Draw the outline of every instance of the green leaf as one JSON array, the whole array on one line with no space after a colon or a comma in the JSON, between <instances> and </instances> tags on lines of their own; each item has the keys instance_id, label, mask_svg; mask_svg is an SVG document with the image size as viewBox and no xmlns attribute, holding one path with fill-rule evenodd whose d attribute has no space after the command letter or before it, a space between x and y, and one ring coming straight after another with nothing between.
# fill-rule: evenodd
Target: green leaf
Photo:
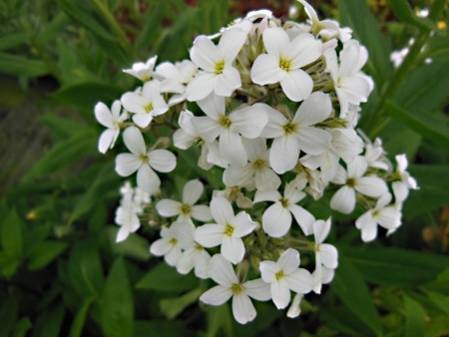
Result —
<instances>
[{"instance_id":1,"label":"green leaf","mask_svg":"<svg viewBox=\"0 0 449 337\"><path fill-rule=\"evenodd\" d=\"M74 319L72 323L70 328L69 337L81 337L83 329L89 310L90 307L93 302L94 298L86 298L83 302Z\"/></svg>"},{"instance_id":2,"label":"green leaf","mask_svg":"<svg viewBox=\"0 0 449 337\"><path fill-rule=\"evenodd\" d=\"M53 137L57 137L59 139L64 139L72 136L84 129L89 129L89 126L73 120L66 117L61 117L56 115L52 113L48 113L39 117L39 121L47 127L49 128L52 133Z\"/></svg>"},{"instance_id":3,"label":"green leaf","mask_svg":"<svg viewBox=\"0 0 449 337\"><path fill-rule=\"evenodd\" d=\"M101 326L106 337L133 337L133 320L134 312L133 297L124 262L120 257L113 264L106 281L100 303L100 308Z\"/></svg>"},{"instance_id":4,"label":"green leaf","mask_svg":"<svg viewBox=\"0 0 449 337\"><path fill-rule=\"evenodd\" d=\"M380 85L391 75L392 67L391 63L389 59L390 51L388 40L381 32L377 20L370 11L366 0L345 0L338 2L342 23L349 26L353 29L354 37L367 47L370 56L367 65L370 71L376 79L376 83Z\"/></svg>"},{"instance_id":5,"label":"green leaf","mask_svg":"<svg viewBox=\"0 0 449 337\"><path fill-rule=\"evenodd\" d=\"M0 337L9 337L18 317L18 302L17 304L18 299L11 294L7 295L2 295L0 302L0 321L2 324L0 331Z\"/></svg>"},{"instance_id":6,"label":"green leaf","mask_svg":"<svg viewBox=\"0 0 449 337\"><path fill-rule=\"evenodd\" d=\"M92 111L91 118L94 119L93 111L95 103L99 101L104 101L109 102L119 98L124 90L111 84L98 82L83 82L81 83L68 85L63 87L51 96L59 102L79 108Z\"/></svg>"},{"instance_id":7,"label":"green leaf","mask_svg":"<svg viewBox=\"0 0 449 337\"><path fill-rule=\"evenodd\" d=\"M435 118L429 113L424 114L416 111L408 110L402 108L390 102L387 105L388 112L394 117L427 139L433 142L439 143L444 146L449 147L449 124L447 120L445 122Z\"/></svg>"},{"instance_id":8,"label":"green leaf","mask_svg":"<svg viewBox=\"0 0 449 337\"><path fill-rule=\"evenodd\" d=\"M3 221L1 227L1 242L4 253L13 258L20 259L22 255L23 249L23 224L15 209L11 210Z\"/></svg>"},{"instance_id":9,"label":"green leaf","mask_svg":"<svg viewBox=\"0 0 449 337\"><path fill-rule=\"evenodd\" d=\"M345 247L339 247L346 259L351 262L368 282L385 285L393 285L405 287L410 287L420 285L435 279L440 272L449 265L449 257L441 255L413 251L404 249L381 247L382 248L371 247L367 248Z\"/></svg>"},{"instance_id":10,"label":"green leaf","mask_svg":"<svg viewBox=\"0 0 449 337\"><path fill-rule=\"evenodd\" d=\"M136 285L137 289L147 290L164 291L179 292L191 289L197 287L198 283L198 279L191 274L187 275L182 275L176 272L175 268L169 266L165 263L161 262L154 267L141 278Z\"/></svg>"},{"instance_id":11,"label":"green leaf","mask_svg":"<svg viewBox=\"0 0 449 337\"><path fill-rule=\"evenodd\" d=\"M56 337L60 336L60 332L65 313L63 305L59 305L50 309L48 309L44 312L42 314L33 325L33 337Z\"/></svg>"},{"instance_id":12,"label":"green leaf","mask_svg":"<svg viewBox=\"0 0 449 337\"><path fill-rule=\"evenodd\" d=\"M426 291L427 296L428 298L435 306L449 317L449 296L439 293L432 291Z\"/></svg>"},{"instance_id":13,"label":"green leaf","mask_svg":"<svg viewBox=\"0 0 449 337\"><path fill-rule=\"evenodd\" d=\"M19 320L16 325L13 332L12 337L25 337L29 329L30 330L32 326L32 324L29 318L26 317Z\"/></svg>"},{"instance_id":14,"label":"green leaf","mask_svg":"<svg viewBox=\"0 0 449 337\"><path fill-rule=\"evenodd\" d=\"M405 337L424 337L425 327L425 322L424 320L426 315L421 305L417 302L408 296L404 296L404 308L406 320L405 329Z\"/></svg>"},{"instance_id":15,"label":"green leaf","mask_svg":"<svg viewBox=\"0 0 449 337\"><path fill-rule=\"evenodd\" d=\"M28 268L31 270L37 270L43 268L49 264L61 254L67 247L67 243L59 241L53 241L47 240L38 243L31 251L28 263Z\"/></svg>"},{"instance_id":16,"label":"green leaf","mask_svg":"<svg viewBox=\"0 0 449 337\"><path fill-rule=\"evenodd\" d=\"M340 300L351 312L354 316L368 327L375 336L382 336L382 328L379 316L374 304L369 290L359 271L353 266L349 259L344 258L340 258L339 268L337 270L336 276L331 286L332 291L335 293Z\"/></svg>"},{"instance_id":17,"label":"green leaf","mask_svg":"<svg viewBox=\"0 0 449 337\"><path fill-rule=\"evenodd\" d=\"M140 236L133 233L129 235L127 239L124 241L117 243L116 239L118 228L109 226L106 231L110 248L114 254L121 255L143 261L146 261L150 258L148 241Z\"/></svg>"},{"instance_id":18,"label":"green leaf","mask_svg":"<svg viewBox=\"0 0 449 337\"><path fill-rule=\"evenodd\" d=\"M233 319L230 312L229 306L226 304L216 307L207 307L207 320L208 324L207 326L206 337L212 337L219 336L223 335L227 337L234 337L233 328Z\"/></svg>"},{"instance_id":19,"label":"green leaf","mask_svg":"<svg viewBox=\"0 0 449 337\"><path fill-rule=\"evenodd\" d=\"M396 17L400 20L417 27L423 30L431 30L433 27L432 23L428 20L422 19L416 16L407 0L389 0L390 6Z\"/></svg>"},{"instance_id":20,"label":"green leaf","mask_svg":"<svg viewBox=\"0 0 449 337\"><path fill-rule=\"evenodd\" d=\"M27 43L29 39L27 34L26 34L22 32L16 32L18 33L13 33L0 37L0 51L11 49L23 44Z\"/></svg>"},{"instance_id":21,"label":"green leaf","mask_svg":"<svg viewBox=\"0 0 449 337\"><path fill-rule=\"evenodd\" d=\"M54 145L23 177L23 182L30 182L31 180L56 171L89 154L96 153L95 138L95 134L90 131L92 130L82 130L73 136Z\"/></svg>"},{"instance_id":22,"label":"green leaf","mask_svg":"<svg viewBox=\"0 0 449 337\"><path fill-rule=\"evenodd\" d=\"M162 312L168 319L172 319L179 315L184 309L193 303L196 302L199 297L204 290L199 288L191 291L179 297L171 298L164 299L160 301L160 307Z\"/></svg>"},{"instance_id":23,"label":"green leaf","mask_svg":"<svg viewBox=\"0 0 449 337\"><path fill-rule=\"evenodd\" d=\"M411 175L415 177L420 187L419 191L412 191L409 198L405 204L404 213L406 218L411 219L419 215L428 213L441 207L449 202L449 181L447 178L447 174L449 171L449 165L412 165L410 168Z\"/></svg>"},{"instance_id":24,"label":"green leaf","mask_svg":"<svg viewBox=\"0 0 449 337\"><path fill-rule=\"evenodd\" d=\"M3 73L17 76L21 76L36 77L45 75L50 73L50 70L46 63L40 60L31 59L26 57L0 52L0 72Z\"/></svg>"},{"instance_id":25,"label":"green leaf","mask_svg":"<svg viewBox=\"0 0 449 337\"><path fill-rule=\"evenodd\" d=\"M154 319L150 321L135 321L135 330L134 337L192 337L194 336L193 332L189 331L182 325L177 321L160 320ZM194 335L197 336L197 334Z\"/></svg>"}]
</instances>

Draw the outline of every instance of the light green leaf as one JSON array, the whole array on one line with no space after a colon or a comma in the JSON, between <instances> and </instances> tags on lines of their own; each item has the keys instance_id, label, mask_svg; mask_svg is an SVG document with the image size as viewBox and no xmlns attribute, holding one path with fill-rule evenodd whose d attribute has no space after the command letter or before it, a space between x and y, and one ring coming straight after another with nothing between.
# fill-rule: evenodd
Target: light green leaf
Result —
<instances>
[{"instance_id":1,"label":"light green leaf","mask_svg":"<svg viewBox=\"0 0 449 337\"><path fill-rule=\"evenodd\" d=\"M197 300L203 291L204 290L199 288L191 291L179 297L162 299L160 302L160 307L162 312L168 319L172 319L179 315L186 307L197 301Z\"/></svg>"},{"instance_id":2,"label":"light green leaf","mask_svg":"<svg viewBox=\"0 0 449 337\"><path fill-rule=\"evenodd\" d=\"M0 52L0 72L3 73L17 76L21 76L36 77L45 75L50 73L50 70L46 63L40 60L30 59L30 58L12 54Z\"/></svg>"},{"instance_id":3,"label":"light green leaf","mask_svg":"<svg viewBox=\"0 0 449 337\"><path fill-rule=\"evenodd\" d=\"M69 337L81 337L82 335L83 328L89 311L89 309L94 299L92 298L86 298L83 302L74 319L72 323L70 328Z\"/></svg>"},{"instance_id":4,"label":"light green leaf","mask_svg":"<svg viewBox=\"0 0 449 337\"><path fill-rule=\"evenodd\" d=\"M60 332L65 312L64 307L61 305L45 310L42 314L36 321L33 325L33 337L56 337L60 336Z\"/></svg>"},{"instance_id":5,"label":"light green leaf","mask_svg":"<svg viewBox=\"0 0 449 337\"><path fill-rule=\"evenodd\" d=\"M118 228L114 227L108 226L106 233L110 247L114 254L121 255L143 261L146 261L150 258L148 241L140 236L134 233L130 234L126 240L118 243L117 244L116 239Z\"/></svg>"},{"instance_id":6,"label":"light green leaf","mask_svg":"<svg viewBox=\"0 0 449 337\"><path fill-rule=\"evenodd\" d=\"M3 219L1 227L1 242L4 253L9 256L16 259L20 259L22 255L23 249L23 225L22 221L14 209L9 212L7 216Z\"/></svg>"},{"instance_id":7,"label":"light green leaf","mask_svg":"<svg viewBox=\"0 0 449 337\"><path fill-rule=\"evenodd\" d=\"M374 305L371 294L359 271L352 264L349 259L344 258L340 258L339 266L337 270L336 276L331 286L332 291L335 293L340 300L351 312L356 318L362 322L377 336L382 336L382 327L378 313Z\"/></svg>"},{"instance_id":8,"label":"light green leaf","mask_svg":"<svg viewBox=\"0 0 449 337\"><path fill-rule=\"evenodd\" d=\"M408 296L404 296L404 309L406 318L405 331L405 337L424 337L425 327L425 322L424 320L426 315L421 305L417 302Z\"/></svg>"},{"instance_id":9,"label":"light green leaf","mask_svg":"<svg viewBox=\"0 0 449 337\"><path fill-rule=\"evenodd\" d=\"M427 296L428 298L435 306L449 317L449 296L439 293L432 291L426 291Z\"/></svg>"},{"instance_id":10,"label":"light green leaf","mask_svg":"<svg viewBox=\"0 0 449 337\"><path fill-rule=\"evenodd\" d=\"M175 268L169 266L165 263L161 262L154 267L141 278L136 285L136 289L175 292L179 292L192 289L198 286L198 279L191 274L187 275L182 275L178 273Z\"/></svg>"},{"instance_id":11,"label":"light green leaf","mask_svg":"<svg viewBox=\"0 0 449 337\"><path fill-rule=\"evenodd\" d=\"M433 28L433 24L428 20L417 17L410 6L409 2L406 0L389 0L390 6L396 17L400 20L407 23L417 27L423 30L430 30Z\"/></svg>"},{"instance_id":12,"label":"light green leaf","mask_svg":"<svg viewBox=\"0 0 449 337\"><path fill-rule=\"evenodd\" d=\"M132 337L134 328L133 324L134 310L133 297L124 262L120 257L113 264L106 281L105 284L100 302L100 308L101 326L106 337Z\"/></svg>"},{"instance_id":13,"label":"light green leaf","mask_svg":"<svg viewBox=\"0 0 449 337\"><path fill-rule=\"evenodd\" d=\"M66 249L67 245L65 242L59 241L53 241L48 240L37 243L29 253L28 268L31 270L38 270L43 268L46 266L59 256Z\"/></svg>"}]
</instances>

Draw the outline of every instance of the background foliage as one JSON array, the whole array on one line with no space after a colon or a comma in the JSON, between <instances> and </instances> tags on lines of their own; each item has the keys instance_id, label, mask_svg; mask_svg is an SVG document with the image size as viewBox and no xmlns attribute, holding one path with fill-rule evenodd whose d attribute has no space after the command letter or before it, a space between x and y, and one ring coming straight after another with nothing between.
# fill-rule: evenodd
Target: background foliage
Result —
<instances>
[{"instance_id":1,"label":"background foliage","mask_svg":"<svg viewBox=\"0 0 449 337\"><path fill-rule=\"evenodd\" d=\"M191 276L182 277L157 259L149 257L147 240L133 234L125 243L114 244L113 212L117 204L120 181L113 171L113 154L101 157L95 149L100 129L94 120L93 105L98 99L110 102L136 83L121 73L120 69L156 53L161 59L176 60L185 57L193 37L199 33L212 33L235 17L252 8L270 7L278 15L287 15L291 1L163 0L2 0L0 4L0 171L0 337L104 336L108 337L195 336L365 336L437 337L449 335L449 132L449 39L447 25L448 1L365 0L313 1L323 15L337 17L369 48L370 58L367 70L376 81L376 90L364 108L362 125L369 137L381 136L389 153L406 152L413 163L411 170L421 187L406 204L404 225L395 235L371 244L361 244L358 233L344 217L335 215L337 230L333 237L342 255L336 278L324 295L305 302L301 319L289 320L268 305L259 305L257 321L243 327L233 323L228 307L206 308L196 303L204 285ZM399 69L394 69L389 58L390 53L407 45L410 38L415 39L409 53ZM416 17L415 10L430 7L429 18ZM153 233L144 225L142 236L152 240Z\"/></svg>"}]
</instances>

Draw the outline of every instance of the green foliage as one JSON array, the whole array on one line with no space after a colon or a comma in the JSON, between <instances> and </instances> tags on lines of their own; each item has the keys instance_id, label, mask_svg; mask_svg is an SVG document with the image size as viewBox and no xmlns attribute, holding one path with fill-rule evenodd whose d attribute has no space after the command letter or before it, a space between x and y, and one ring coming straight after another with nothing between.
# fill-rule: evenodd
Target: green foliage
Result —
<instances>
[{"instance_id":1,"label":"green foliage","mask_svg":"<svg viewBox=\"0 0 449 337\"><path fill-rule=\"evenodd\" d=\"M363 129L371 136L381 136L389 153L406 152L413 164L410 171L418 180L420 191L412 193L404 209L405 223L394 236L363 246L353 232L336 239L342 258L334 283L318 298L311 297L302 304L302 318L288 321L282 313L263 303L257 303L258 318L243 328L234 322L229 306L209 307L197 304L197 299L208 286L191 275L183 276L148 253L148 241L154 240L152 228L146 224L139 235L131 235L124 243L115 243L114 209L117 204L120 179L113 173L113 156L100 157L95 146L100 130L93 117L93 105L99 100L110 103L136 84L120 70L155 53L163 60L178 60L186 56L192 40L199 33L211 34L234 18L237 1L217 0L198 0L195 7L182 0L81 0L35 1L5 0L0 3L0 96L0 111L18 115L12 124L0 123L2 135L12 127L36 135L25 148L17 146L23 134L9 140L0 139L23 165L13 165L0 174L6 186L1 186L0 219L0 337L104 336L108 337L199 336L275 336L290 337L375 336L440 337L449 335L449 262L443 236L449 225L439 212L449 204L449 120L447 106L449 102L449 29L436 29L438 21L447 21L447 0L419 1L390 0L384 14L368 6L378 1L338 0L338 17L369 50L370 60L366 69L375 80L375 91L363 110ZM191 153L179 153L188 168L185 172L175 172L183 179L190 175L198 176L217 188L222 178L195 166ZM389 58L392 50L403 48L413 36L415 42L402 65L394 70ZM428 228L441 230L430 244L424 242L422 232ZM315 1L321 11L331 18L336 7ZM414 13L426 4L432 9L428 18L419 18ZM338 232L347 232L352 225L338 218ZM23 109L35 109L28 115L21 115Z\"/></svg>"}]
</instances>

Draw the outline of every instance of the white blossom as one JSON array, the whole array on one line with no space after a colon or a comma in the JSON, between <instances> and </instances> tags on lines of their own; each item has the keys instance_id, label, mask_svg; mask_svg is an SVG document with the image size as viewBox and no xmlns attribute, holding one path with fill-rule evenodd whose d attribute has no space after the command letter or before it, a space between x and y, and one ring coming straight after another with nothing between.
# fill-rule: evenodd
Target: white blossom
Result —
<instances>
[{"instance_id":1,"label":"white blossom","mask_svg":"<svg viewBox=\"0 0 449 337\"><path fill-rule=\"evenodd\" d=\"M150 80L153 79L154 75L154 68L157 60L157 56L154 56L149 58L146 62L137 62L132 65L132 68L128 69L123 69L123 72L135 77L140 80L145 82Z\"/></svg>"},{"instance_id":2,"label":"white blossom","mask_svg":"<svg viewBox=\"0 0 449 337\"><path fill-rule=\"evenodd\" d=\"M114 101L110 110L104 103L98 102L95 106L95 116L98 122L102 125L108 129L103 131L99 138L98 147L99 152L104 153L109 149L113 148L118 137L120 133L120 128L122 123L128 118L128 114L124 110L122 113L122 108L119 100Z\"/></svg>"},{"instance_id":3,"label":"white blossom","mask_svg":"<svg viewBox=\"0 0 449 337\"><path fill-rule=\"evenodd\" d=\"M291 40L286 32L281 27L275 27L264 30L263 35L263 40L265 48L267 52L258 56L251 69L251 78L254 83L261 85L273 84L280 82L281 87L286 96L291 100L297 102L304 100L311 94L313 87L313 81L309 74L303 70L301 68L317 60L321 55L321 43L310 34L300 34L295 39Z\"/></svg>"},{"instance_id":4,"label":"white blossom","mask_svg":"<svg viewBox=\"0 0 449 337\"><path fill-rule=\"evenodd\" d=\"M407 170L408 166L408 162L407 158L405 154L401 154L396 156L395 157L397 164L396 174L398 179L392 183L393 192L396 199L396 203L399 204L403 202L408 196L410 189L415 190L419 188L415 179L411 176Z\"/></svg>"},{"instance_id":5,"label":"white blossom","mask_svg":"<svg viewBox=\"0 0 449 337\"><path fill-rule=\"evenodd\" d=\"M141 90L125 93L121 98L122 105L125 109L133 114L132 119L135 124L140 127L143 128L147 127L151 122L153 118L163 114L168 111L168 106L165 101L160 92L160 83L156 80L145 83Z\"/></svg>"},{"instance_id":6,"label":"white blossom","mask_svg":"<svg viewBox=\"0 0 449 337\"><path fill-rule=\"evenodd\" d=\"M218 285L210 289L201 295L200 300L206 304L218 306L225 303L232 297L232 310L235 320L241 324L245 324L255 319L257 314L250 298L260 301L268 301L270 298L270 290L269 285L265 283L262 279L258 279L242 282L238 279L231 264L225 259L221 255L217 254L212 257L210 264L210 276Z\"/></svg>"},{"instance_id":7,"label":"white blossom","mask_svg":"<svg viewBox=\"0 0 449 337\"><path fill-rule=\"evenodd\" d=\"M233 65L235 59L246 40L246 32L238 28L233 28L223 32L218 45L214 44L209 37L202 35L196 38L190 51L190 58L197 67L201 69L194 79L188 85L186 89L186 96L189 101L197 101L203 99L211 93L221 96L230 96L236 89L241 87L241 80L239 72Z\"/></svg>"},{"instance_id":8,"label":"white blossom","mask_svg":"<svg viewBox=\"0 0 449 337\"><path fill-rule=\"evenodd\" d=\"M221 247L221 253L226 259L234 264L241 262L245 253L245 248L241 237L249 235L256 227L256 223L252 221L250 216L245 212L241 212L235 215L230 202L226 199L222 197L214 197L211 202L210 207L212 216L216 223L203 225L197 228L195 234L195 240L205 247L209 248L219 246Z\"/></svg>"},{"instance_id":9,"label":"white blossom","mask_svg":"<svg viewBox=\"0 0 449 337\"><path fill-rule=\"evenodd\" d=\"M154 171L166 173L172 171L176 165L176 158L170 151L159 149L155 150L147 149L141 132L135 127L128 127L123 134L123 140L130 153L125 153L119 154L116 158L115 168L117 173L121 176L125 177L129 176L137 171L137 184L139 188L151 194L155 193L158 190L161 183L160 179Z\"/></svg>"},{"instance_id":10,"label":"white blossom","mask_svg":"<svg viewBox=\"0 0 449 337\"><path fill-rule=\"evenodd\" d=\"M196 205L204 190L204 186L198 179L187 181L184 187L182 195L182 200L181 202L170 199L162 199L156 204L156 208L159 214L163 217L171 217L178 216L178 220L189 220L193 219L204 222L209 221L212 219L209 207L205 205Z\"/></svg>"},{"instance_id":11,"label":"white blossom","mask_svg":"<svg viewBox=\"0 0 449 337\"><path fill-rule=\"evenodd\" d=\"M311 291L313 286L313 276L305 269L299 268L300 262L300 256L297 250L290 248L283 252L277 261L262 261L260 264L260 270L263 281L270 284L271 297L275 305L279 309L283 309L287 307L290 302L291 296L291 291L301 294L305 294Z\"/></svg>"}]
</instances>

